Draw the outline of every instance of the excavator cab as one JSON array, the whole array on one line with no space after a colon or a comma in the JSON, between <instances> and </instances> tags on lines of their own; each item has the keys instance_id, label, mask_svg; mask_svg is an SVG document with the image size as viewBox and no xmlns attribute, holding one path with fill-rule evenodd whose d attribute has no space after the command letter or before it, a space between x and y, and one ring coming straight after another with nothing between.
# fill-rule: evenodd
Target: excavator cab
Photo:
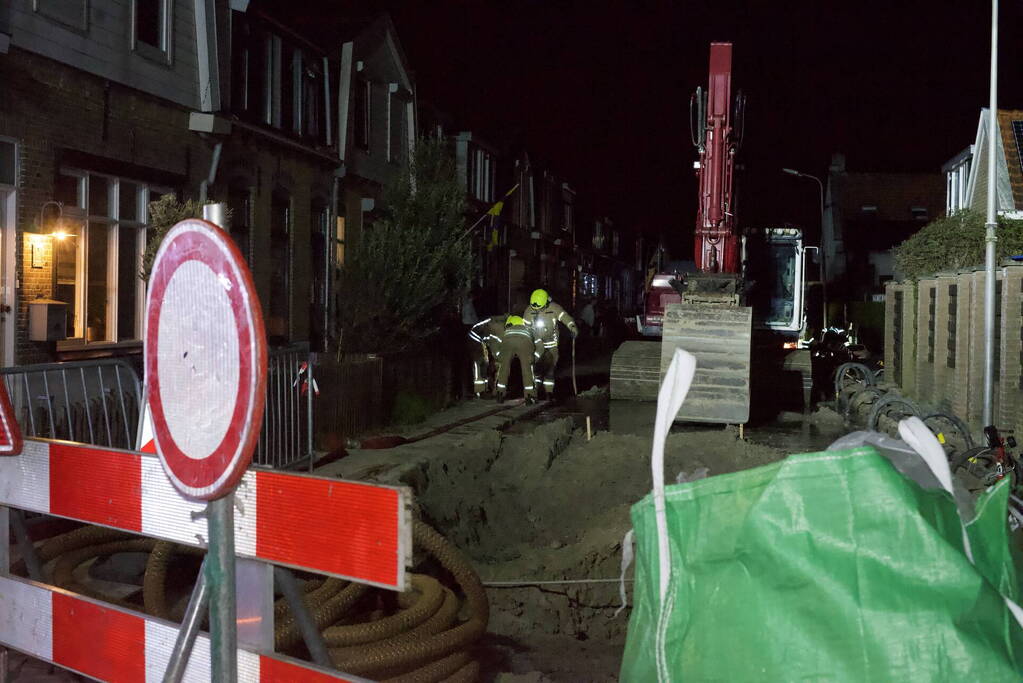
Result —
<instances>
[{"instance_id":1,"label":"excavator cab","mask_svg":"<svg viewBox=\"0 0 1023 683\"><path fill-rule=\"evenodd\" d=\"M744 260L748 299L753 309L753 321L756 329L768 330L778 333L782 336L796 338L800 336L805 326L805 252L802 231L794 227L780 227L751 231L744 239Z\"/></svg>"}]
</instances>

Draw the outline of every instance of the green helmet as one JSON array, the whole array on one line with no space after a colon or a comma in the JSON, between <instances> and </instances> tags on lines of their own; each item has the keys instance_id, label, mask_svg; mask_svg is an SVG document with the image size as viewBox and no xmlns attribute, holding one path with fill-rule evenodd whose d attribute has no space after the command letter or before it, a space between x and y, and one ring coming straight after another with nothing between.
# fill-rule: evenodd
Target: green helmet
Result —
<instances>
[{"instance_id":1,"label":"green helmet","mask_svg":"<svg viewBox=\"0 0 1023 683\"><path fill-rule=\"evenodd\" d=\"M530 306L534 309L541 309L547 306L550 300L549 294L543 289L537 289L532 292L530 299Z\"/></svg>"},{"instance_id":2,"label":"green helmet","mask_svg":"<svg viewBox=\"0 0 1023 683\"><path fill-rule=\"evenodd\" d=\"M513 315L508 317L505 323L505 328L510 327L518 325L524 325L524 321L522 317Z\"/></svg>"}]
</instances>

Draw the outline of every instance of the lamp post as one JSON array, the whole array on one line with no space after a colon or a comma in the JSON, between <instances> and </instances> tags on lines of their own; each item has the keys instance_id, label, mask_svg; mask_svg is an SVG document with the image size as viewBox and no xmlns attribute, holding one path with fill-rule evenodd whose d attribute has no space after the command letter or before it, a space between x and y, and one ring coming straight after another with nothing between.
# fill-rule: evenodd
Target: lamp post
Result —
<instances>
[{"instance_id":1,"label":"lamp post","mask_svg":"<svg viewBox=\"0 0 1023 683\"><path fill-rule=\"evenodd\" d=\"M995 183L996 175L995 155L998 125L997 120L997 51L998 29L998 0L992 0L990 72L989 93L990 99L988 129L987 208L985 230L985 253L984 348L983 405L982 422L984 427L993 424L994 358L994 340L996 277L995 271L997 232Z\"/></svg>"},{"instance_id":2,"label":"lamp post","mask_svg":"<svg viewBox=\"0 0 1023 683\"><path fill-rule=\"evenodd\" d=\"M824 243L824 190L822 181L816 176L798 171L790 168L783 168L782 172L789 175L813 180L818 184L819 192L819 221L821 237L821 243L819 251L821 262L820 275L821 279L822 301L822 335L828 324L826 286L827 277L826 258L826 246Z\"/></svg>"}]
</instances>

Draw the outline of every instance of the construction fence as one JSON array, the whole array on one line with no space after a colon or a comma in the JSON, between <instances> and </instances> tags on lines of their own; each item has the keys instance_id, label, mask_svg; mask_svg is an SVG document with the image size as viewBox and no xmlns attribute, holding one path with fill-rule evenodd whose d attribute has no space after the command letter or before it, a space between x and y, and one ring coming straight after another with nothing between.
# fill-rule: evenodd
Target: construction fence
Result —
<instances>
[{"instance_id":1,"label":"construction fence","mask_svg":"<svg viewBox=\"0 0 1023 683\"><path fill-rule=\"evenodd\" d=\"M886 286L884 355L886 380L897 385L903 393L923 405L961 417L977 434L982 428L984 349L984 269L936 274L913 282L890 283ZM995 376L993 415L998 428L1023 433L1023 265L1007 261L996 271Z\"/></svg>"},{"instance_id":2,"label":"construction fence","mask_svg":"<svg viewBox=\"0 0 1023 683\"><path fill-rule=\"evenodd\" d=\"M348 354L339 362L335 354L311 353L307 344L298 344L269 351L264 420L252 463L280 470L309 467L318 452L329 452L343 445L345 439L376 431L390 423L401 394L413 395L430 407L441 408L465 390L459 380L468 381L459 357L428 350L388 355ZM110 448L135 449L144 390L138 372L129 362L121 359L100 359L0 368L19 423L25 436L72 441Z\"/></svg>"}]
</instances>

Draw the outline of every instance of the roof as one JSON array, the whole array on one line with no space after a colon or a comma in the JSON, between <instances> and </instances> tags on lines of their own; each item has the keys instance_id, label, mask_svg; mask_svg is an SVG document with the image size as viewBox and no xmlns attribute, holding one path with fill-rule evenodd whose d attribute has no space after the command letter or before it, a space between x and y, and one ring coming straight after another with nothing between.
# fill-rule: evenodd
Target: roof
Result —
<instances>
[{"instance_id":1,"label":"roof","mask_svg":"<svg viewBox=\"0 0 1023 683\"><path fill-rule=\"evenodd\" d=\"M1005 153L1008 174L1015 207L1023 207L1023 153L1020 148L1020 144L1023 140L1023 110L1005 110L999 109L997 113L999 128Z\"/></svg>"}]
</instances>

